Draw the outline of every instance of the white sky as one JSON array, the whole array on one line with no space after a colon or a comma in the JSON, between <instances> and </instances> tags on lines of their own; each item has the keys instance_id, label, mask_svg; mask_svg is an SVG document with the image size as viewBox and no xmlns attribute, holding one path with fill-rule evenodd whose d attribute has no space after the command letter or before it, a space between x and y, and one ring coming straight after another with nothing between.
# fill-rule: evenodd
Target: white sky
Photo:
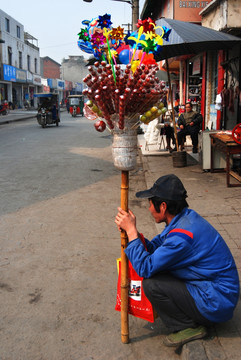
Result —
<instances>
[{"instance_id":1,"label":"white sky","mask_svg":"<svg viewBox=\"0 0 241 360\"><path fill-rule=\"evenodd\" d=\"M41 57L48 56L59 63L61 63L63 58L68 58L69 55L84 55L87 59L90 55L83 52L77 46L78 36L79 30L85 26L81 24L82 20L90 20L100 15L107 13L111 15L112 26L116 27L123 24L132 23L132 14L131 5L120 2L109 0L93 0L91 4L80 0L41 0L41 1L17 0L1 1L0 8L9 15L19 22L24 26L24 30L33 36L38 39L38 45ZM140 14L145 0L139 0Z\"/></svg>"}]
</instances>

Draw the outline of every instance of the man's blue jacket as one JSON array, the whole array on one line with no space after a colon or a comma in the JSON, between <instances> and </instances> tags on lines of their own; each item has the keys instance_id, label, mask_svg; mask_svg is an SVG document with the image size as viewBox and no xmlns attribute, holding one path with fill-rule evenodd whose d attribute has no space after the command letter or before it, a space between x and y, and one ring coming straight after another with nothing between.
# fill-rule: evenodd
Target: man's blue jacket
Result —
<instances>
[{"instance_id":1,"label":"man's blue jacket","mask_svg":"<svg viewBox=\"0 0 241 360\"><path fill-rule=\"evenodd\" d=\"M182 212L173 218L169 225L166 226L162 233L154 237L151 242L146 239L147 251L139 238L129 242L125 252L128 258L139 275L145 278L149 278L161 271L168 271L174 276L182 280L186 283L187 288L194 300L198 309L203 316L213 322L223 322L232 318L234 309L237 303L239 296L239 279L237 269L232 255L227 245L219 233L203 218L193 210L185 208Z\"/></svg>"}]
</instances>

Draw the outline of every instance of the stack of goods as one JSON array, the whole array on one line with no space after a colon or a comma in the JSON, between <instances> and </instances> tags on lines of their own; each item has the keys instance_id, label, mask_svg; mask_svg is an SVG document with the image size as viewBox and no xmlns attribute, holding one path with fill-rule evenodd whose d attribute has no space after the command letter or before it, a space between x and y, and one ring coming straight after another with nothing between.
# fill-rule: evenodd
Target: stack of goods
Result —
<instances>
[{"instance_id":1,"label":"stack of goods","mask_svg":"<svg viewBox=\"0 0 241 360\"><path fill-rule=\"evenodd\" d=\"M95 124L96 131L104 131L106 127L112 131L124 131L136 128L140 122L148 123L165 112L166 110L161 100L166 96L165 83L161 82L155 74L159 69L154 57L161 51L161 46L163 42L163 38L167 40L171 30L163 27L161 36L156 34L155 30L156 28L154 21L149 18L146 20L138 20L138 30L132 33L124 34L124 29L119 26L118 28L111 28L110 15L106 14L90 21L85 20L81 23L88 26L80 31L78 45L81 50L93 54L97 61L93 65L88 67L89 73L83 80L87 87L82 93L90 100L85 105L85 116L90 119L99 119Z\"/></svg>"}]
</instances>

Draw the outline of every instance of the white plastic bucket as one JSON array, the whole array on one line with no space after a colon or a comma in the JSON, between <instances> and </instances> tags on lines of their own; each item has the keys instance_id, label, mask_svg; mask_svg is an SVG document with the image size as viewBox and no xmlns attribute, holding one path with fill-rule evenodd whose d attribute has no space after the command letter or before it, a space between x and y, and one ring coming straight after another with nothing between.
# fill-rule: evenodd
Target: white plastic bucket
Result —
<instances>
[{"instance_id":1,"label":"white plastic bucket","mask_svg":"<svg viewBox=\"0 0 241 360\"><path fill-rule=\"evenodd\" d=\"M114 166L120 170L128 171L133 169L136 167L137 149L137 131L128 129L123 131L119 131L117 130L113 131L112 148L112 153L114 164Z\"/></svg>"}]
</instances>

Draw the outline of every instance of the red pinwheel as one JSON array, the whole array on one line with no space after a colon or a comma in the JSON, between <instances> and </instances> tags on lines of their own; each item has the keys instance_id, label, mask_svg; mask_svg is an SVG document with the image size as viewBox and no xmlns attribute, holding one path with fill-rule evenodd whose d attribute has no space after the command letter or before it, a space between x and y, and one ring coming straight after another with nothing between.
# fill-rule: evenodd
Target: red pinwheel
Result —
<instances>
[{"instance_id":1,"label":"red pinwheel","mask_svg":"<svg viewBox=\"0 0 241 360\"><path fill-rule=\"evenodd\" d=\"M104 44L106 41L106 40L102 32L96 31L91 37L91 42L93 46L95 46L99 47L99 46Z\"/></svg>"},{"instance_id":2,"label":"red pinwheel","mask_svg":"<svg viewBox=\"0 0 241 360\"><path fill-rule=\"evenodd\" d=\"M139 27L143 26L143 32L152 32L154 29L155 23L150 17L147 19L141 20L139 19L137 24L137 28L141 28Z\"/></svg>"}]
</instances>

